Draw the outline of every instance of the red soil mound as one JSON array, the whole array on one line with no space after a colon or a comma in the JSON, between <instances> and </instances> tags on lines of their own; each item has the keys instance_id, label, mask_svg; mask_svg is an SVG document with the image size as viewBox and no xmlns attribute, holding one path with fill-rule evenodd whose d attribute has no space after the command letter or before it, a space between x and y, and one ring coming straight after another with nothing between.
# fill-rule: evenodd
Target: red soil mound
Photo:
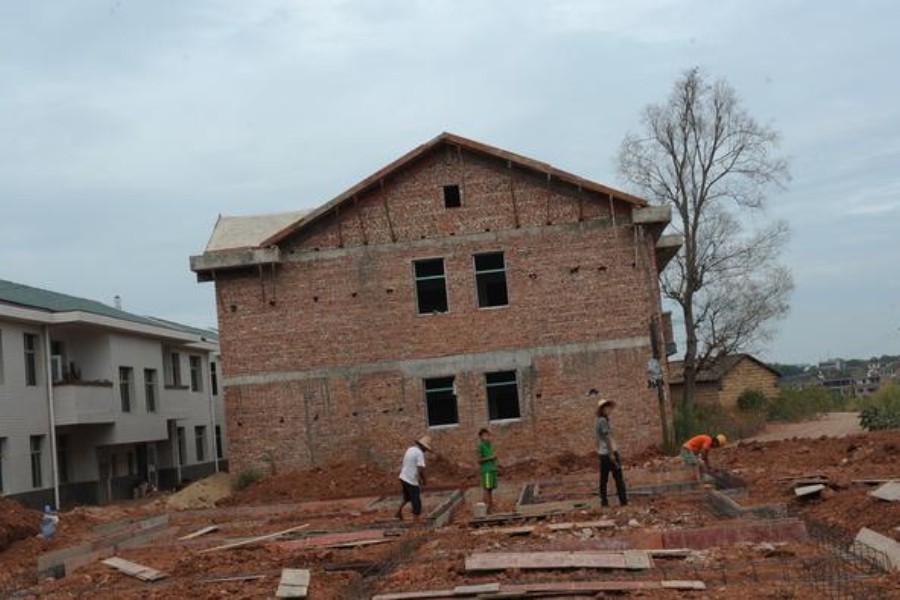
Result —
<instances>
[{"instance_id":1,"label":"red soil mound","mask_svg":"<svg viewBox=\"0 0 900 600\"><path fill-rule=\"evenodd\" d=\"M15 541L36 535L40 531L41 513L26 508L17 502L0 496L0 551L4 550Z\"/></svg>"}]
</instances>

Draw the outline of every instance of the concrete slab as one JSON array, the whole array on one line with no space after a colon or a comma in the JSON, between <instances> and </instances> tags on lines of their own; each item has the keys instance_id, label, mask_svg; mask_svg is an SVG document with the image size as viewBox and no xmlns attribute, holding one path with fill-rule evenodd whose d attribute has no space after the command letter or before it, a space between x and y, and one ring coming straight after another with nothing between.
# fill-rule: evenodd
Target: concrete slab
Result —
<instances>
[{"instance_id":1,"label":"concrete slab","mask_svg":"<svg viewBox=\"0 0 900 600\"><path fill-rule=\"evenodd\" d=\"M870 559L874 557L878 558L877 562L886 570L900 571L900 543L873 530L863 527L858 533L852 545L851 550L862 556L863 558ZM874 553L866 552L866 550L874 551Z\"/></svg>"},{"instance_id":2,"label":"concrete slab","mask_svg":"<svg viewBox=\"0 0 900 600\"><path fill-rule=\"evenodd\" d=\"M900 481L893 481L884 484L869 493L870 496L883 500L891 502L895 502L900 501Z\"/></svg>"},{"instance_id":3,"label":"concrete slab","mask_svg":"<svg viewBox=\"0 0 900 600\"><path fill-rule=\"evenodd\" d=\"M474 553L466 558L465 569L470 572L499 571L510 569L531 570L560 569L609 569L640 570L652 568L652 561L646 552L637 551L615 552L549 552Z\"/></svg>"},{"instance_id":4,"label":"concrete slab","mask_svg":"<svg viewBox=\"0 0 900 600\"><path fill-rule=\"evenodd\" d=\"M310 582L310 571L305 569L283 569L278 587L276 593L276 598L306 598L308 594L308 589Z\"/></svg>"}]
</instances>

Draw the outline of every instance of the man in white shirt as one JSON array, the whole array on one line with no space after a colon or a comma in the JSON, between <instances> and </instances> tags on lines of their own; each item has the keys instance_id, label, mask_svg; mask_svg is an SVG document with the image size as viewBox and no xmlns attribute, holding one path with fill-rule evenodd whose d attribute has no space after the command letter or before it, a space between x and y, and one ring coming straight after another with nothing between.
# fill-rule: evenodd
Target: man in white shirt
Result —
<instances>
[{"instance_id":1,"label":"man in white shirt","mask_svg":"<svg viewBox=\"0 0 900 600\"><path fill-rule=\"evenodd\" d=\"M399 519L403 519L402 510L407 503L411 503L414 517L417 521L422 511L421 498L421 486L426 484L425 471L425 462L424 453L432 450L431 437L425 434L405 451L399 476L402 488L402 501L395 516Z\"/></svg>"}]
</instances>

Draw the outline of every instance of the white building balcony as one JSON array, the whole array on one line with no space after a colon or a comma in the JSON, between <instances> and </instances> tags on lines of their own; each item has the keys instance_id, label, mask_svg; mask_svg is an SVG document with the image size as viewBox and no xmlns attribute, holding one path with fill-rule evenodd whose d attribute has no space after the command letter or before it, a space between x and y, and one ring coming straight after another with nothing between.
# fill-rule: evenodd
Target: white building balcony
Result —
<instances>
[{"instance_id":1,"label":"white building balcony","mask_svg":"<svg viewBox=\"0 0 900 600\"><path fill-rule=\"evenodd\" d=\"M104 381L89 382L85 381L54 384L54 400L55 420L57 425L102 424L114 423L116 418L115 403L117 399L112 382Z\"/></svg>"}]
</instances>

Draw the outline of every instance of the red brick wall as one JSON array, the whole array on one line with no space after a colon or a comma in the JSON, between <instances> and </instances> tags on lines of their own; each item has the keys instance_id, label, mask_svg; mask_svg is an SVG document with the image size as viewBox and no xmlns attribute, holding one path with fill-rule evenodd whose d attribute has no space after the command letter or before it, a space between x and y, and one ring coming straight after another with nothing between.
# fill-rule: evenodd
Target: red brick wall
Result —
<instances>
[{"instance_id":1,"label":"red brick wall","mask_svg":"<svg viewBox=\"0 0 900 600\"><path fill-rule=\"evenodd\" d=\"M592 386L621 403L613 421L625 452L635 452L660 440L659 408L655 392L646 388L645 369L650 352L648 329L651 317L660 313L655 273L630 226L630 206L616 201L612 215L610 199L444 146L349 204L281 245L285 262L273 271L218 275L216 284L232 464L238 469L271 460L280 468L304 467L342 459L365 460L393 466L411 440L426 431L422 376L456 375L460 425L431 431L440 452L455 462L471 464L477 429L488 424L483 372L512 369L518 372L522 420L494 426L502 463L565 450L585 451L593 448L593 407L583 394ZM444 256L450 308L447 314L421 316L416 313L412 260ZM476 304L473 252L505 251L510 306L480 310ZM444 208L441 185L460 184L464 207Z\"/></svg>"}]
</instances>

